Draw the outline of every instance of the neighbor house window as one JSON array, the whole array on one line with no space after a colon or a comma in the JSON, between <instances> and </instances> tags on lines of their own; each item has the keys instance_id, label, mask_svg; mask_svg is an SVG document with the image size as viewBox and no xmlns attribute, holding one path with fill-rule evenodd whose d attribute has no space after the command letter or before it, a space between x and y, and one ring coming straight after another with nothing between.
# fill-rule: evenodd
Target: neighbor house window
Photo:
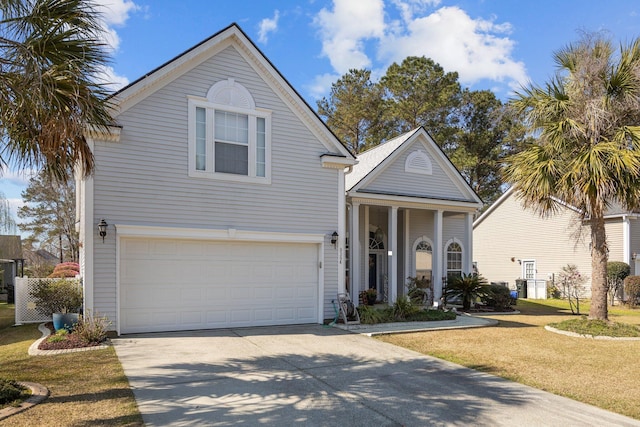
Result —
<instances>
[{"instance_id":1,"label":"neighbor house window","mask_svg":"<svg viewBox=\"0 0 640 427\"><path fill-rule=\"evenodd\" d=\"M256 108L253 98L245 87L231 79L214 84L209 90L206 98L189 96L189 157L189 175L194 176L239 181L270 182L270 111Z\"/></svg>"},{"instance_id":2,"label":"neighbor house window","mask_svg":"<svg viewBox=\"0 0 640 427\"><path fill-rule=\"evenodd\" d=\"M447 265L447 277L456 276L460 277L462 274L462 248L459 243L455 242L451 242L447 247L446 255Z\"/></svg>"}]
</instances>

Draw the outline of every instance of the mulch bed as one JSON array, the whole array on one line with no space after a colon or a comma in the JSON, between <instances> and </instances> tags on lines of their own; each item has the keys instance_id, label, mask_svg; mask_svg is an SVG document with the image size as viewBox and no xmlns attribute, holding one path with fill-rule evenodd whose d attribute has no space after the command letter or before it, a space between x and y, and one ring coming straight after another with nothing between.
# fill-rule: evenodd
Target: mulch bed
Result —
<instances>
[{"instance_id":1,"label":"mulch bed","mask_svg":"<svg viewBox=\"0 0 640 427\"><path fill-rule=\"evenodd\" d=\"M103 343L88 343L80 339L76 334L70 333L66 335L66 339L62 341L54 342L49 342L49 339L55 334L55 330L52 322L49 322L44 325L51 331L51 335L44 340L39 344L38 349L43 350L55 350L68 349L98 346Z\"/></svg>"}]
</instances>

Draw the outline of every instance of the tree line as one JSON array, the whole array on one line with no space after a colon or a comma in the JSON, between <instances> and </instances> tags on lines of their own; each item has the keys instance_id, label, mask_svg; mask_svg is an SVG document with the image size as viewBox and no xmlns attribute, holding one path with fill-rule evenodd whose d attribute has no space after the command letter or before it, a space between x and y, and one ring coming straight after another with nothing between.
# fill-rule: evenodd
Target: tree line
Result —
<instances>
[{"instance_id":1,"label":"tree line","mask_svg":"<svg viewBox=\"0 0 640 427\"><path fill-rule=\"evenodd\" d=\"M455 72L447 72L437 63L426 57L409 56L399 64L392 63L378 82L372 82L370 69L352 69L332 84L329 95L317 101L317 112L341 141L355 154L365 151L401 134L421 126L431 135L487 206L500 196L504 190L501 172L506 157L519 151L527 140L526 128L514 109L497 98L493 92L487 90L473 91L462 87Z\"/></svg>"}]
</instances>

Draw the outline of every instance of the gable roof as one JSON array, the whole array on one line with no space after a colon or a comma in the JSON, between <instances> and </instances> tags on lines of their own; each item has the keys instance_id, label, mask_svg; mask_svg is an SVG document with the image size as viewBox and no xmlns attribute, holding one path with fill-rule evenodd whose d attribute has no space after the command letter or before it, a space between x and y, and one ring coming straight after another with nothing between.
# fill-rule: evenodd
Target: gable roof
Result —
<instances>
[{"instance_id":1,"label":"gable roof","mask_svg":"<svg viewBox=\"0 0 640 427\"><path fill-rule=\"evenodd\" d=\"M21 237L17 235L0 235L0 260L15 260L23 258L22 254Z\"/></svg>"},{"instance_id":2,"label":"gable roof","mask_svg":"<svg viewBox=\"0 0 640 427\"><path fill-rule=\"evenodd\" d=\"M482 201L441 149L433 140L423 127L419 127L357 155L357 163L350 174L345 175L345 187L347 191L357 191L377 176L392 163L397 155L403 151L403 147L408 146L419 138L430 148L430 152L436 159L449 178L474 204L482 205Z\"/></svg>"},{"instance_id":3,"label":"gable roof","mask_svg":"<svg viewBox=\"0 0 640 427\"><path fill-rule=\"evenodd\" d=\"M515 197L515 187L511 186L484 212L474 221L473 226L474 228L482 222L508 198L513 195ZM623 209L621 205L616 202L609 207L605 213L605 218L613 218L627 216L639 216L639 213L630 211ZM553 198L557 203L567 209L579 214L581 212L580 209L561 200Z\"/></svg>"},{"instance_id":4,"label":"gable roof","mask_svg":"<svg viewBox=\"0 0 640 427\"><path fill-rule=\"evenodd\" d=\"M330 153L346 159L346 163L353 164L355 160L354 156L339 140L317 114L284 77L278 70L236 23L232 24L144 75L113 94L111 98L117 111L116 115L127 110L156 91L213 56L229 45L237 47L239 52L274 91L309 128Z\"/></svg>"}]
</instances>

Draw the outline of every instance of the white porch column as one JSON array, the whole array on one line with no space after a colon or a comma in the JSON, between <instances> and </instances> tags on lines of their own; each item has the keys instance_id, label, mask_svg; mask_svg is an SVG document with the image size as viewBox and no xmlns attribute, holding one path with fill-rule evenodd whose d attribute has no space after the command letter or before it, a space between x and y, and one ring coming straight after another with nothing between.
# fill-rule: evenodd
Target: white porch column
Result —
<instances>
[{"instance_id":1,"label":"white porch column","mask_svg":"<svg viewBox=\"0 0 640 427\"><path fill-rule=\"evenodd\" d=\"M361 261L360 252L359 219L360 203L353 202L351 210L351 219L350 240L349 244L350 248L350 295L352 300L357 306L358 300L360 281L360 267Z\"/></svg>"},{"instance_id":2,"label":"white porch column","mask_svg":"<svg viewBox=\"0 0 640 427\"><path fill-rule=\"evenodd\" d=\"M434 288L434 301L439 301L442 295L442 280L444 263L442 234L443 218L443 210L437 210L434 214L434 230L433 234L434 238L432 269Z\"/></svg>"},{"instance_id":3,"label":"white porch column","mask_svg":"<svg viewBox=\"0 0 640 427\"><path fill-rule=\"evenodd\" d=\"M465 222L466 245L465 264L462 266L466 274L469 274L473 272L473 213L467 213L465 217L466 221Z\"/></svg>"},{"instance_id":4,"label":"white porch column","mask_svg":"<svg viewBox=\"0 0 640 427\"><path fill-rule=\"evenodd\" d=\"M623 222L622 226L623 236L623 261L631 266L632 263L631 257L630 236L630 221L629 216L623 216Z\"/></svg>"},{"instance_id":5,"label":"white porch column","mask_svg":"<svg viewBox=\"0 0 640 427\"><path fill-rule=\"evenodd\" d=\"M404 243L405 241L404 250L404 262L403 281L403 285L407 277L415 275L411 270L412 262L414 255L412 252L412 242L409 241L410 237L410 210L405 208L404 213Z\"/></svg>"},{"instance_id":6,"label":"white porch column","mask_svg":"<svg viewBox=\"0 0 640 427\"><path fill-rule=\"evenodd\" d=\"M361 282L365 285L360 290L368 289L369 285L369 226L370 222L369 213L369 206L365 204L364 209L364 214L363 223L364 221L363 241L362 239L364 256L359 259L363 266L364 276L364 280ZM359 299L359 294L355 294L353 299Z\"/></svg>"},{"instance_id":7,"label":"white porch column","mask_svg":"<svg viewBox=\"0 0 640 427\"><path fill-rule=\"evenodd\" d=\"M390 303L394 303L397 299L398 289L397 277L398 273L398 206L392 206L389 211L388 220L389 240L388 267L388 286Z\"/></svg>"}]
</instances>

